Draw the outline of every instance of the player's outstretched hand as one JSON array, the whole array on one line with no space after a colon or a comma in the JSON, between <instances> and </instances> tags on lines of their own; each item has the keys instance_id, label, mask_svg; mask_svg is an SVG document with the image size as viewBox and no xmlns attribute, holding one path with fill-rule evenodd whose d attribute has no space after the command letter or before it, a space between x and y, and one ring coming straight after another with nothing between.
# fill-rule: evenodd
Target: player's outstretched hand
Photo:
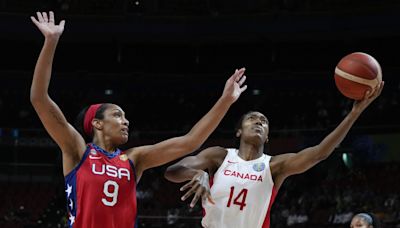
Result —
<instances>
[{"instance_id":1,"label":"player's outstretched hand","mask_svg":"<svg viewBox=\"0 0 400 228\"><path fill-rule=\"evenodd\" d=\"M242 68L238 70L236 69L234 73L226 82L222 96L227 99L232 103L234 103L240 96L242 92L243 92L247 89L247 85L243 85L246 79L246 76L244 75L245 71L245 68Z\"/></svg>"},{"instance_id":2,"label":"player's outstretched hand","mask_svg":"<svg viewBox=\"0 0 400 228\"><path fill-rule=\"evenodd\" d=\"M384 85L384 81L381 82L381 83L377 85L377 86L373 91L372 93L368 90L364 96L364 97L362 100L356 101L354 103L352 111L358 113L360 113L366 109L381 93L383 89Z\"/></svg>"},{"instance_id":3,"label":"player's outstretched hand","mask_svg":"<svg viewBox=\"0 0 400 228\"><path fill-rule=\"evenodd\" d=\"M61 20L59 24L58 25L55 23L55 19L54 14L51 10L48 14L45 12L37 12L37 18L31 15L31 19L34 24L35 24L45 37L46 38L54 38L58 39L60 37L64 30L65 20Z\"/></svg>"},{"instance_id":4,"label":"player's outstretched hand","mask_svg":"<svg viewBox=\"0 0 400 228\"><path fill-rule=\"evenodd\" d=\"M183 201L190 197L193 193L195 195L194 196L190 204L190 207L194 207L201 196L203 202L204 204L205 200L209 200L210 203L214 204L214 202L211 196L209 182L209 177L208 173L202 170L199 170L197 174L193 177L191 181L184 185L180 190L183 191L189 189L184 196L182 196L181 200Z\"/></svg>"}]
</instances>

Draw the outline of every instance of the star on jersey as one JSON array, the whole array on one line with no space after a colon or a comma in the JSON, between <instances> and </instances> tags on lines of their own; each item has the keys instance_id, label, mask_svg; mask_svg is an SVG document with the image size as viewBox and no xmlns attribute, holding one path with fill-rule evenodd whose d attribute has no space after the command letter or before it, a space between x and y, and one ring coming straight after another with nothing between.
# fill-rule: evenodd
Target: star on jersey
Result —
<instances>
[{"instance_id":1,"label":"star on jersey","mask_svg":"<svg viewBox=\"0 0 400 228\"><path fill-rule=\"evenodd\" d=\"M69 197L72 191L72 185L71 187L68 183L67 186L67 190L64 191L67 193L67 197Z\"/></svg>"},{"instance_id":2,"label":"star on jersey","mask_svg":"<svg viewBox=\"0 0 400 228\"><path fill-rule=\"evenodd\" d=\"M70 226L71 225L75 222L75 215L74 217L71 213L69 218L70 222Z\"/></svg>"},{"instance_id":3,"label":"star on jersey","mask_svg":"<svg viewBox=\"0 0 400 228\"><path fill-rule=\"evenodd\" d=\"M70 198L70 204L69 205L72 211L73 209L73 202Z\"/></svg>"}]
</instances>

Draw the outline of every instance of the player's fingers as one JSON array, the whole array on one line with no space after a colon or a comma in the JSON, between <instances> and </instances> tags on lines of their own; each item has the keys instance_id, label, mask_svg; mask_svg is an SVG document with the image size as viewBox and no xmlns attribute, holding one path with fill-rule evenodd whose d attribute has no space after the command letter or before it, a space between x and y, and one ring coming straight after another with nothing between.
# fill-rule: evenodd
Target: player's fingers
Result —
<instances>
[{"instance_id":1,"label":"player's fingers","mask_svg":"<svg viewBox=\"0 0 400 228\"><path fill-rule=\"evenodd\" d=\"M369 90L365 90L367 91L365 92L363 100L366 100L371 97L371 90L367 89Z\"/></svg>"},{"instance_id":2,"label":"player's fingers","mask_svg":"<svg viewBox=\"0 0 400 228\"><path fill-rule=\"evenodd\" d=\"M33 23L38 26L40 23L35 17L32 16L30 17Z\"/></svg>"},{"instance_id":3,"label":"player's fingers","mask_svg":"<svg viewBox=\"0 0 400 228\"><path fill-rule=\"evenodd\" d=\"M235 69L235 72L229 77L228 81L232 81L235 80L238 72L238 69Z\"/></svg>"},{"instance_id":4,"label":"player's fingers","mask_svg":"<svg viewBox=\"0 0 400 228\"><path fill-rule=\"evenodd\" d=\"M194 192L192 189L190 190L184 194L181 198L182 201L184 201L194 193Z\"/></svg>"},{"instance_id":5,"label":"player's fingers","mask_svg":"<svg viewBox=\"0 0 400 228\"><path fill-rule=\"evenodd\" d=\"M193 208L196 204L199 198L199 197L196 193L193 199L190 204L190 207Z\"/></svg>"},{"instance_id":6,"label":"player's fingers","mask_svg":"<svg viewBox=\"0 0 400 228\"><path fill-rule=\"evenodd\" d=\"M211 194L209 190L205 190L202 195L202 199L203 205L207 199L211 204L215 204L215 203L212 197L211 198Z\"/></svg>"},{"instance_id":7,"label":"player's fingers","mask_svg":"<svg viewBox=\"0 0 400 228\"><path fill-rule=\"evenodd\" d=\"M240 88L240 93L244 92L247 88L247 85L244 85L244 86Z\"/></svg>"},{"instance_id":8,"label":"player's fingers","mask_svg":"<svg viewBox=\"0 0 400 228\"><path fill-rule=\"evenodd\" d=\"M62 28L64 28L65 24L65 20L61 20L59 26Z\"/></svg>"},{"instance_id":9,"label":"player's fingers","mask_svg":"<svg viewBox=\"0 0 400 228\"><path fill-rule=\"evenodd\" d=\"M240 68L242 69L239 69L235 77L235 81L238 82L241 78L245 71L245 68Z\"/></svg>"},{"instance_id":10,"label":"player's fingers","mask_svg":"<svg viewBox=\"0 0 400 228\"><path fill-rule=\"evenodd\" d=\"M181 200L183 201L187 199L188 198L197 191L199 184L197 183L187 192L186 193L184 196L182 196Z\"/></svg>"},{"instance_id":11,"label":"player's fingers","mask_svg":"<svg viewBox=\"0 0 400 228\"><path fill-rule=\"evenodd\" d=\"M238 83L240 87L241 85L242 87L242 85L245 81L247 77L244 75L243 75Z\"/></svg>"},{"instance_id":12,"label":"player's fingers","mask_svg":"<svg viewBox=\"0 0 400 228\"><path fill-rule=\"evenodd\" d=\"M40 12L36 12L38 19L38 20L40 23L44 22L44 20L41 13Z\"/></svg>"},{"instance_id":13,"label":"player's fingers","mask_svg":"<svg viewBox=\"0 0 400 228\"><path fill-rule=\"evenodd\" d=\"M184 191L193 185L194 180L191 180L191 181L187 183L179 189L181 190L179 191Z\"/></svg>"},{"instance_id":14,"label":"player's fingers","mask_svg":"<svg viewBox=\"0 0 400 228\"><path fill-rule=\"evenodd\" d=\"M49 22L54 24L55 20L54 13L55 12L51 11L49 13Z\"/></svg>"},{"instance_id":15,"label":"player's fingers","mask_svg":"<svg viewBox=\"0 0 400 228\"><path fill-rule=\"evenodd\" d=\"M207 197L203 196L201 197L202 205L204 205L206 203Z\"/></svg>"},{"instance_id":16,"label":"player's fingers","mask_svg":"<svg viewBox=\"0 0 400 228\"><path fill-rule=\"evenodd\" d=\"M42 13L44 21L45 22L47 23L49 21L48 18L48 17L46 12L44 12Z\"/></svg>"},{"instance_id":17,"label":"player's fingers","mask_svg":"<svg viewBox=\"0 0 400 228\"><path fill-rule=\"evenodd\" d=\"M204 191L204 189L202 188L198 188L190 204L190 207L194 207Z\"/></svg>"}]
</instances>

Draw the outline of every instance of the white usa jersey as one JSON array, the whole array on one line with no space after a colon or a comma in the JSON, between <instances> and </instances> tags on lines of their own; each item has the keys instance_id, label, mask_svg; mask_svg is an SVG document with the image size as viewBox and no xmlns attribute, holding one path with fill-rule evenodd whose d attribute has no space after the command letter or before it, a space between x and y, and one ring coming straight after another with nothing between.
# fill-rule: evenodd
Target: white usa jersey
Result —
<instances>
[{"instance_id":1,"label":"white usa jersey","mask_svg":"<svg viewBox=\"0 0 400 228\"><path fill-rule=\"evenodd\" d=\"M228 149L228 152L223 162L210 181L211 191L211 196L216 204L211 204L208 200L203 203L203 207L205 214L202 220L202 226L208 228L269 228L270 218L270 209L277 192L274 187L269 162L272 157L264 154L259 158L248 162L238 157L238 149Z\"/></svg>"}]
</instances>

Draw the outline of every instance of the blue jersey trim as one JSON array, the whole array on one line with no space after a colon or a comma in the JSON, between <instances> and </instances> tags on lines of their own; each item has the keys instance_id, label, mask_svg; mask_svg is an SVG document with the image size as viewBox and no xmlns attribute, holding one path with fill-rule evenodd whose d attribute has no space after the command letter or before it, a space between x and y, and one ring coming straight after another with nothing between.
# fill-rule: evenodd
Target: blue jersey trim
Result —
<instances>
[{"instance_id":1,"label":"blue jersey trim","mask_svg":"<svg viewBox=\"0 0 400 228\"><path fill-rule=\"evenodd\" d=\"M90 150L90 146L88 144L87 147L81 160L77 166L69 173L64 177L67 181L67 178L69 178L69 176L74 175L76 175L76 173L80 167L84 162L86 159L88 155Z\"/></svg>"},{"instance_id":2,"label":"blue jersey trim","mask_svg":"<svg viewBox=\"0 0 400 228\"><path fill-rule=\"evenodd\" d=\"M110 159L111 159L117 156L122 152L120 151L122 150L118 149L115 151L111 153L112 152L108 152L102 148L97 145L93 143L89 144L97 151L100 152L106 156Z\"/></svg>"},{"instance_id":3,"label":"blue jersey trim","mask_svg":"<svg viewBox=\"0 0 400 228\"><path fill-rule=\"evenodd\" d=\"M76 181L76 174L79 169L88 156L90 150L90 146L88 144L87 147L81 160L77 166L68 174L65 177L65 192L67 203L67 211L69 212L67 215L67 219L68 227L72 228L74 224L70 221L74 221L76 218L78 205L77 204L77 199L76 188L77 190Z\"/></svg>"},{"instance_id":4,"label":"blue jersey trim","mask_svg":"<svg viewBox=\"0 0 400 228\"><path fill-rule=\"evenodd\" d=\"M67 215L68 222L68 227L72 228L74 224L70 221L74 221L76 218L77 211L78 205L77 205L76 184L76 174L83 163L86 159L89 153L90 149L89 145L88 144L82 158L78 165L69 173L64 177L65 179L65 195L67 199L67 211L69 212Z\"/></svg>"}]
</instances>

